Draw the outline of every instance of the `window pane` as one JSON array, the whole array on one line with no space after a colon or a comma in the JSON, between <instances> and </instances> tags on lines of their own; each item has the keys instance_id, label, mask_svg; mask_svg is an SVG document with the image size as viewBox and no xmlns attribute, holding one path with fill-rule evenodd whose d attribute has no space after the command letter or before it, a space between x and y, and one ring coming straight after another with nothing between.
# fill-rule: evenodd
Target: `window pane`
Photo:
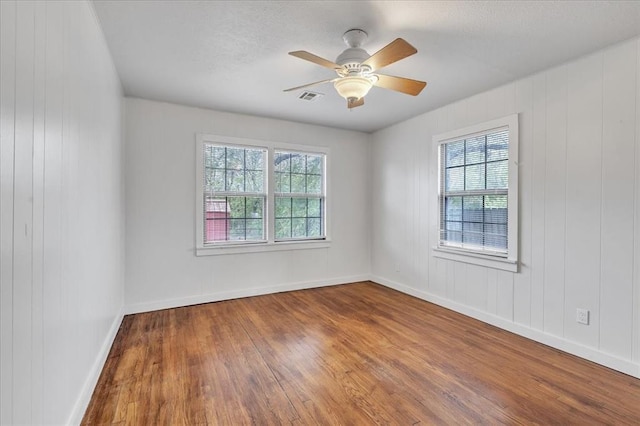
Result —
<instances>
[{"instance_id":1,"label":"window pane","mask_svg":"<svg viewBox=\"0 0 640 426\"><path fill-rule=\"evenodd\" d=\"M261 149L232 147L225 147L209 145L205 145L204 153L205 175L205 189L210 192L264 192L264 168L265 150Z\"/></svg>"},{"instance_id":2,"label":"window pane","mask_svg":"<svg viewBox=\"0 0 640 426\"><path fill-rule=\"evenodd\" d=\"M288 198L276 197L275 202L275 210L276 210L275 214L276 218L291 218L291 203L292 199Z\"/></svg>"},{"instance_id":3,"label":"window pane","mask_svg":"<svg viewBox=\"0 0 640 426\"><path fill-rule=\"evenodd\" d=\"M303 174L292 174L291 177L291 192L294 193L304 193L306 192L305 183L305 175Z\"/></svg>"},{"instance_id":4,"label":"window pane","mask_svg":"<svg viewBox=\"0 0 640 426\"><path fill-rule=\"evenodd\" d=\"M460 141L448 143L444 145L445 149L445 167L460 166L464 164L464 140Z\"/></svg>"},{"instance_id":5,"label":"window pane","mask_svg":"<svg viewBox=\"0 0 640 426\"><path fill-rule=\"evenodd\" d=\"M445 204L446 208L445 210L446 220L450 220L461 221L462 219L462 197L446 197Z\"/></svg>"},{"instance_id":6,"label":"window pane","mask_svg":"<svg viewBox=\"0 0 640 426\"><path fill-rule=\"evenodd\" d=\"M246 170L253 170L260 171L264 170L264 152L259 150L246 150Z\"/></svg>"},{"instance_id":7,"label":"window pane","mask_svg":"<svg viewBox=\"0 0 640 426\"><path fill-rule=\"evenodd\" d=\"M463 196L463 221L468 222L483 222L483 196Z\"/></svg>"},{"instance_id":8,"label":"window pane","mask_svg":"<svg viewBox=\"0 0 640 426\"><path fill-rule=\"evenodd\" d=\"M317 237L322 236L321 227L321 219L317 218L309 218L308 221L308 236L311 237Z\"/></svg>"},{"instance_id":9,"label":"window pane","mask_svg":"<svg viewBox=\"0 0 640 426\"><path fill-rule=\"evenodd\" d=\"M276 219L275 224L275 239L284 239L291 238L291 219L288 218L284 219Z\"/></svg>"},{"instance_id":10,"label":"window pane","mask_svg":"<svg viewBox=\"0 0 640 426\"><path fill-rule=\"evenodd\" d=\"M294 198L292 202L292 217L296 218L294 217L302 218L307 216L307 208L306 210L307 199L305 198Z\"/></svg>"},{"instance_id":11,"label":"window pane","mask_svg":"<svg viewBox=\"0 0 640 426\"><path fill-rule=\"evenodd\" d=\"M302 154L292 153L291 156L291 172L294 173L299 173L304 174L306 171L306 163L305 158L306 156Z\"/></svg>"},{"instance_id":12,"label":"window pane","mask_svg":"<svg viewBox=\"0 0 640 426\"><path fill-rule=\"evenodd\" d=\"M466 159L465 164L472 164L481 163L485 161L485 137L483 136L467 139L465 145L465 153Z\"/></svg>"},{"instance_id":13,"label":"window pane","mask_svg":"<svg viewBox=\"0 0 640 426\"><path fill-rule=\"evenodd\" d=\"M485 196L485 206L484 210L486 223L491 223L506 224L508 212L507 207L507 201L508 197L505 195L493 195L489 196Z\"/></svg>"},{"instance_id":14,"label":"window pane","mask_svg":"<svg viewBox=\"0 0 640 426\"><path fill-rule=\"evenodd\" d=\"M306 219L304 218L294 218L291 223L292 225L292 237L295 238L306 237Z\"/></svg>"},{"instance_id":15,"label":"window pane","mask_svg":"<svg viewBox=\"0 0 640 426\"><path fill-rule=\"evenodd\" d=\"M206 191L225 191L225 171L221 169L205 169L205 181Z\"/></svg>"},{"instance_id":16,"label":"window pane","mask_svg":"<svg viewBox=\"0 0 640 426\"><path fill-rule=\"evenodd\" d=\"M308 201L307 208L308 206L308 217L313 217L320 218L321 216L321 199L317 199L309 198Z\"/></svg>"},{"instance_id":17,"label":"window pane","mask_svg":"<svg viewBox=\"0 0 640 426\"><path fill-rule=\"evenodd\" d=\"M227 197L227 201L230 215L231 218L245 218L245 197Z\"/></svg>"},{"instance_id":18,"label":"window pane","mask_svg":"<svg viewBox=\"0 0 640 426\"><path fill-rule=\"evenodd\" d=\"M283 172L289 172L291 167L290 160L291 154L287 153L279 152L276 151L274 155L275 170Z\"/></svg>"},{"instance_id":19,"label":"window pane","mask_svg":"<svg viewBox=\"0 0 640 426\"><path fill-rule=\"evenodd\" d=\"M485 224L484 228L485 234L485 245L493 248L502 249L507 249L507 225Z\"/></svg>"},{"instance_id":20,"label":"window pane","mask_svg":"<svg viewBox=\"0 0 640 426\"><path fill-rule=\"evenodd\" d=\"M254 192L258 193L263 192L264 184L263 179L265 174L261 171L247 171L245 177L245 192Z\"/></svg>"},{"instance_id":21,"label":"window pane","mask_svg":"<svg viewBox=\"0 0 640 426\"><path fill-rule=\"evenodd\" d=\"M483 224L477 223L463 222L463 242L482 246L484 241Z\"/></svg>"},{"instance_id":22,"label":"window pane","mask_svg":"<svg viewBox=\"0 0 640 426\"><path fill-rule=\"evenodd\" d=\"M235 192L244 192L244 171L227 170L226 177L226 191Z\"/></svg>"},{"instance_id":23,"label":"window pane","mask_svg":"<svg viewBox=\"0 0 640 426\"><path fill-rule=\"evenodd\" d=\"M507 232L507 225L493 224L486 224L485 223L484 228L485 233L490 234L497 236L505 236L506 238Z\"/></svg>"},{"instance_id":24,"label":"window pane","mask_svg":"<svg viewBox=\"0 0 640 426\"><path fill-rule=\"evenodd\" d=\"M264 217L263 212L264 207L263 204L264 199L260 197L255 197L251 198L246 198L246 218L260 218Z\"/></svg>"},{"instance_id":25,"label":"window pane","mask_svg":"<svg viewBox=\"0 0 640 426\"><path fill-rule=\"evenodd\" d=\"M247 219L246 222L246 228L247 234L246 236L247 240L260 240L264 239L263 225L263 221L260 219Z\"/></svg>"},{"instance_id":26,"label":"window pane","mask_svg":"<svg viewBox=\"0 0 640 426\"><path fill-rule=\"evenodd\" d=\"M218 241L223 241L227 240L228 236L228 228L229 222L224 218L213 218L211 219L206 219L206 231L205 242Z\"/></svg>"},{"instance_id":27,"label":"window pane","mask_svg":"<svg viewBox=\"0 0 640 426\"><path fill-rule=\"evenodd\" d=\"M487 161L505 160L508 159L508 129L503 131L487 135Z\"/></svg>"},{"instance_id":28,"label":"window pane","mask_svg":"<svg viewBox=\"0 0 640 426\"><path fill-rule=\"evenodd\" d=\"M208 146L209 149L208 152L211 156L211 167L216 168L223 169L227 168L225 167L226 155L225 157L226 148L222 147L218 147Z\"/></svg>"},{"instance_id":29,"label":"window pane","mask_svg":"<svg viewBox=\"0 0 640 426\"><path fill-rule=\"evenodd\" d=\"M225 169L243 170L244 168L245 149L239 148L227 148L226 151L227 158L226 165Z\"/></svg>"},{"instance_id":30,"label":"window pane","mask_svg":"<svg viewBox=\"0 0 640 426\"><path fill-rule=\"evenodd\" d=\"M465 190L470 190L485 189L485 164L479 164L477 165L469 166L465 166Z\"/></svg>"},{"instance_id":31,"label":"window pane","mask_svg":"<svg viewBox=\"0 0 640 426\"><path fill-rule=\"evenodd\" d=\"M446 232L445 233L445 237L447 241L456 242L462 242L462 222L457 222L447 221L445 225Z\"/></svg>"},{"instance_id":32,"label":"window pane","mask_svg":"<svg viewBox=\"0 0 640 426\"><path fill-rule=\"evenodd\" d=\"M227 211L228 206L225 198L218 198L207 196L205 196L204 204L205 210L204 214L205 218L205 231L204 242L221 241L227 240L228 236L229 223L227 219L229 215Z\"/></svg>"},{"instance_id":33,"label":"window pane","mask_svg":"<svg viewBox=\"0 0 640 426\"><path fill-rule=\"evenodd\" d=\"M487 163L487 189L508 189L508 160L507 160L490 163Z\"/></svg>"},{"instance_id":34,"label":"window pane","mask_svg":"<svg viewBox=\"0 0 640 426\"><path fill-rule=\"evenodd\" d=\"M229 240L246 240L246 219L230 219L231 225L229 236Z\"/></svg>"},{"instance_id":35,"label":"window pane","mask_svg":"<svg viewBox=\"0 0 640 426\"><path fill-rule=\"evenodd\" d=\"M306 192L310 194L320 194L322 191L322 181L321 176L317 175L307 175L307 190Z\"/></svg>"},{"instance_id":36,"label":"window pane","mask_svg":"<svg viewBox=\"0 0 640 426\"><path fill-rule=\"evenodd\" d=\"M276 181L275 186L275 192L286 193L291 192L290 187L290 174L285 172L277 172L275 177Z\"/></svg>"},{"instance_id":37,"label":"window pane","mask_svg":"<svg viewBox=\"0 0 640 426\"><path fill-rule=\"evenodd\" d=\"M307 173L311 174L315 174L319 175L322 174L322 157L320 156L308 155L307 158Z\"/></svg>"},{"instance_id":38,"label":"window pane","mask_svg":"<svg viewBox=\"0 0 640 426\"><path fill-rule=\"evenodd\" d=\"M445 174L445 191L460 191L464 190L464 167L456 167L454 168L446 169Z\"/></svg>"}]
</instances>

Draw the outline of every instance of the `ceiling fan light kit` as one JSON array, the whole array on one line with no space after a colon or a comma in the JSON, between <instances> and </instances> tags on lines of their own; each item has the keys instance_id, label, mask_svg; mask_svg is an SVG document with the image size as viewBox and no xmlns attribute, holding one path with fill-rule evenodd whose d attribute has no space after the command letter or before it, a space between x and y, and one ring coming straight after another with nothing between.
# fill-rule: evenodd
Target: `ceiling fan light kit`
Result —
<instances>
[{"instance_id":1,"label":"ceiling fan light kit","mask_svg":"<svg viewBox=\"0 0 640 426\"><path fill-rule=\"evenodd\" d=\"M341 78L334 82L334 86L339 95L349 101L350 99L354 100L358 100L364 97L369 91L373 85L370 79L364 77L354 76L347 76L349 77Z\"/></svg>"},{"instance_id":2,"label":"ceiling fan light kit","mask_svg":"<svg viewBox=\"0 0 640 426\"><path fill-rule=\"evenodd\" d=\"M339 95L347 100L347 107L350 109L364 104L364 98L372 86L376 86L415 96L419 94L426 85L426 82L374 73L376 70L412 55L418 52L415 48L401 38L395 40L371 56L361 47L367 37L367 33L359 29L353 29L344 33L343 39L347 47L337 58L335 63L305 51L299 51L289 52L290 55L312 62L335 71L338 76L337 78L324 80L288 89L284 92L291 91L333 81L335 88Z\"/></svg>"}]
</instances>

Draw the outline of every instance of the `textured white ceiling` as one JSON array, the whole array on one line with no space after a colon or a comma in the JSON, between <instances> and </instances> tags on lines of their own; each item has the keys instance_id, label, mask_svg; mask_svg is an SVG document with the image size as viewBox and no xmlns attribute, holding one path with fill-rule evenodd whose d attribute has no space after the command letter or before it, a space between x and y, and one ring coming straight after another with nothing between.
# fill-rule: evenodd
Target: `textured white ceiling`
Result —
<instances>
[{"instance_id":1,"label":"textured white ceiling","mask_svg":"<svg viewBox=\"0 0 640 426\"><path fill-rule=\"evenodd\" d=\"M464 1L124 1L94 0L95 7L127 95L207 108L371 132L454 101L522 77L640 34L640 1L504 1L498 2ZM335 76L332 71L288 55L288 51L305 50L333 61L345 47L341 35L351 27L368 31L369 39L363 47L372 54L396 38L402 37L417 48L417 54L384 68L383 73L427 81L428 85L419 96L414 97L374 87L367 96L365 105L349 111L330 83L310 89L326 95L312 103L296 99L302 91L285 93L283 89Z\"/></svg>"}]
</instances>

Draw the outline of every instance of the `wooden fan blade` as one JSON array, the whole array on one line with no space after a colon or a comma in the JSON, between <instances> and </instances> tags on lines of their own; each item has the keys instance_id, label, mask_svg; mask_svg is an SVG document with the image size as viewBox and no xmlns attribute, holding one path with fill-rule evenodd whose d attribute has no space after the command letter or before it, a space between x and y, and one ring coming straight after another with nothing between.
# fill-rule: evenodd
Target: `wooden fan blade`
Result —
<instances>
[{"instance_id":1,"label":"wooden fan blade","mask_svg":"<svg viewBox=\"0 0 640 426\"><path fill-rule=\"evenodd\" d=\"M367 65L374 71L400 60L417 53L417 49L401 38L398 38L384 47L364 61L361 65Z\"/></svg>"},{"instance_id":2,"label":"wooden fan blade","mask_svg":"<svg viewBox=\"0 0 640 426\"><path fill-rule=\"evenodd\" d=\"M283 90L284 92L288 92L293 91L304 88L321 84L331 82L332 82L336 79L326 79L328 80L324 80L311 83L295 87Z\"/></svg>"},{"instance_id":3,"label":"wooden fan blade","mask_svg":"<svg viewBox=\"0 0 640 426\"><path fill-rule=\"evenodd\" d=\"M349 109L364 105L364 97L362 98L353 100L351 99L347 100L347 105Z\"/></svg>"},{"instance_id":4,"label":"wooden fan blade","mask_svg":"<svg viewBox=\"0 0 640 426\"><path fill-rule=\"evenodd\" d=\"M392 76L379 74L376 74L378 78L374 85L382 88L389 89L410 95L417 96L427 84L426 82L414 80L406 78Z\"/></svg>"},{"instance_id":5,"label":"wooden fan blade","mask_svg":"<svg viewBox=\"0 0 640 426\"><path fill-rule=\"evenodd\" d=\"M295 51L293 52L289 52L290 55L312 62L319 65L333 70L342 68L341 66L335 63L308 52L304 51Z\"/></svg>"}]
</instances>

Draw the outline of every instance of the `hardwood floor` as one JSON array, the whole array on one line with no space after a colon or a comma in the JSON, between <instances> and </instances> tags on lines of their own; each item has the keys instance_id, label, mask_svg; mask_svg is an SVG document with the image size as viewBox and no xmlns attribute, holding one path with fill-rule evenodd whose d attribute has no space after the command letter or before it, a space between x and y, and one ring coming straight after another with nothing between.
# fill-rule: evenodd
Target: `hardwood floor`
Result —
<instances>
[{"instance_id":1,"label":"hardwood floor","mask_svg":"<svg viewBox=\"0 0 640 426\"><path fill-rule=\"evenodd\" d=\"M118 334L84 418L83 424L197 425L290 424L302 425L437 424L640 424L640 380L575 357L385 287L366 282L227 301L126 316Z\"/></svg>"}]
</instances>

